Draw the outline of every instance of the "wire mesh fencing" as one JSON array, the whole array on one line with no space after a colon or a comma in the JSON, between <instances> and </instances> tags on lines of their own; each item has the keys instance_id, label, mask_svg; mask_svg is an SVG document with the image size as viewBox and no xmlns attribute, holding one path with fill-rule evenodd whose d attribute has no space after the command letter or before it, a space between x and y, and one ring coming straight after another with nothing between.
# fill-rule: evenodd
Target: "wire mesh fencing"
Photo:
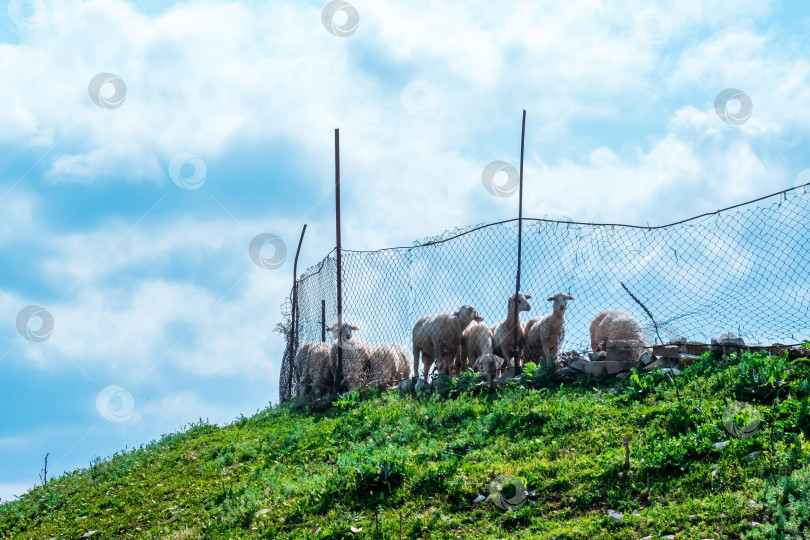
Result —
<instances>
[{"instance_id":1,"label":"wire mesh fencing","mask_svg":"<svg viewBox=\"0 0 810 540\"><path fill-rule=\"evenodd\" d=\"M589 326L595 315L608 308L622 310L639 320L648 344L685 340L707 342L712 336L729 332L743 338L746 344L796 343L810 336L810 195L803 186L774 195L760 205L747 204L664 227L593 224L523 218L521 292L532 296L528 311L521 311L521 321L551 313L552 303L545 300L559 291L571 296L564 314L565 333L559 351L590 350ZM518 219L455 230L410 246L368 251L342 250L343 322L358 328L351 333L358 344L398 344L397 351L412 352L413 325L424 315L455 312L463 305L472 305L487 326L507 319L507 303L515 288ZM279 393L283 402L308 389L296 386L295 353L304 341L321 342L323 325L335 325L337 318L335 250L296 280L298 304L294 322L288 315L283 325L288 344L282 364ZM366 371L379 378L378 367L366 365ZM415 374L410 353L408 375ZM330 345L333 336L327 331L326 342ZM442 352L432 351L438 362Z\"/></svg>"}]
</instances>

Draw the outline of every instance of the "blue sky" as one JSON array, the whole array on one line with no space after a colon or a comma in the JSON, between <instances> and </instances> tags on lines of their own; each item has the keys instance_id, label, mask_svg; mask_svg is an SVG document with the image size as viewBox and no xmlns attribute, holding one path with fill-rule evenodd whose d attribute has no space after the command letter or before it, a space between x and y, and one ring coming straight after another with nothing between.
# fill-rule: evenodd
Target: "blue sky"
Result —
<instances>
[{"instance_id":1,"label":"blue sky","mask_svg":"<svg viewBox=\"0 0 810 540\"><path fill-rule=\"evenodd\" d=\"M747 0L732 2L512 2L353 2L335 14L331 33L321 21L326 2L163 2L13 0L0 15L0 398L0 499L6 500L35 484L47 452L52 476L168 433L202 417L222 424L276 402L282 342L272 331L291 283L292 259L302 225L308 224L299 270L317 262L334 247L333 129L341 128L345 247L364 250L403 244L459 226L515 218L515 197L494 197L482 186L482 169L496 159L518 166L521 109L527 109L525 215L587 221L664 224L784 189L809 178L810 66L807 56L810 19L802 2ZM284 240L289 254L279 269L260 269L247 254L251 239L264 232ZM738 125L723 121L715 110L715 97L728 87L742 90L754 104L749 118ZM28 305L43 306L54 319L53 333L43 342L25 339L17 327L18 314ZM117 97L110 81L90 98L91 83L101 72L117 76L127 89ZM169 174L173 162L184 178L201 175L193 190ZM351 35L339 36L349 11L360 21ZM726 112L738 115L739 102L731 100Z\"/></svg>"}]
</instances>

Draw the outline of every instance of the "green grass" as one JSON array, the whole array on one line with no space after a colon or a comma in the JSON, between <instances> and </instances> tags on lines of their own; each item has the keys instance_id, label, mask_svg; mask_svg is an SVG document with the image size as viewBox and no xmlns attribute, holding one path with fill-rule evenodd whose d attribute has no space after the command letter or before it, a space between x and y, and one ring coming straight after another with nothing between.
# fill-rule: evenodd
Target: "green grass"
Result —
<instances>
[{"instance_id":1,"label":"green grass","mask_svg":"<svg viewBox=\"0 0 810 540\"><path fill-rule=\"evenodd\" d=\"M0 505L0 538L79 538L89 531L98 531L92 538L268 538L279 539L400 538L409 538L636 538L674 534L679 538L791 537L792 531L810 526L807 489L810 423L810 364L798 363L790 372L785 359L746 354L717 362L707 354L677 378L677 395L672 379L659 372L626 379L589 380L573 385L551 384L546 370L530 368L519 381L498 389L475 385L475 376L446 384L438 396L401 396L395 391L348 396L324 412L313 413L304 401L275 407L221 428L203 423L132 452L121 453L37 487L17 501ZM472 502L501 473L517 476L529 492L526 504L516 510L502 511L492 501ZM754 410L762 422L750 438L731 437L725 428L723 413L739 397L751 398L750 407L725 419L742 427ZM610 523L610 508L624 514L623 523ZM766 524L752 530L750 521ZM728 441L721 450L713 444Z\"/></svg>"}]
</instances>

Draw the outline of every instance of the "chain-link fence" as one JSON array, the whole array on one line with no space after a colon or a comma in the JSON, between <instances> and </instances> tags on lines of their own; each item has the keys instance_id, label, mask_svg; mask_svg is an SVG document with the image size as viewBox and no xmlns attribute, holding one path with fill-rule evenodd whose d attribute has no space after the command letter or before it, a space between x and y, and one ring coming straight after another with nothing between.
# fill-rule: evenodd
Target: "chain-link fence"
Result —
<instances>
[{"instance_id":1,"label":"chain-link fence","mask_svg":"<svg viewBox=\"0 0 810 540\"><path fill-rule=\"evenodd\" d=\"M748 344L795 343L810 336L810 196L805 185L800 187L726 210L661 227L592 224L524 218L521 290L533 296L530 311L522 313L522 320L552 311L547 298L560 291L574 296L565 313L565 339L560 351L590 349L589 323L596 314L609 307L624 311L639 319L649 344L686 339L706 342L714 335L732 331ZM410 350L414 323L423 315L455 311L463 304L473 304L488 325L507 317L507 300L515 287L518 219L449 232L413 246L369 251L342 250L344 321L360 328L355 334L372 343L400 343ZM294 396L293 353L305 340L321 341L324 321L328 326L336 322L336 260L334 251L304 273L297 283L298 306L294 331L289 316L284 324L288 341L280 379L282 401ZM646 306L649 316L633 297ZM325 301L325 322L321 311Z\"/></svg>"}]
</instances>

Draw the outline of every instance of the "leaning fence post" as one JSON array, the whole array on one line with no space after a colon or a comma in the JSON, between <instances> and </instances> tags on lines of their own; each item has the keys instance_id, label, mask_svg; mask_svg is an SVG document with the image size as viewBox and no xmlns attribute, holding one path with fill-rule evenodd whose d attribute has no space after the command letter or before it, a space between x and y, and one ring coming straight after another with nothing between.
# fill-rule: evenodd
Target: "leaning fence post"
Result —
<instances>
[{"instance_id":1,"label":"leaning fence post","mask_svg":"<svg viewBox=\"0 0 810 540\"><path fill-rule=\"evenodd\" d=\"M343 323L342 316L342 281L341 258L341 231L340 208L340 169L339 146L339 129L335 128L335 179L336 201L336 246L337 302L337 316L338 332L342 332L342 327ZM337 346L337 379L335 382L335 388L338 393L342 392L343 378L343 355L342 346Z\"/></svg>"},{"instance_id":2,"label":"leaning fence post","mask_svg":"<svg viewBox=\"0 0 810 540\"><path fill-rule=\"evenodd\" d=\"M516 373L519 373L522 367L520 364L520 347L518 341L518 331L520 323L519 316L519 306L518 297L520 289L521 266L522 246L522 212L523 190L523 165L524 151L525 131L526 111L524 108L522 119L521 152L520 162L519 191L518 248L517 255L518 253L516 280L516 286L514 310L515 310L514 345L512 350L513 360L513 364L516 369Z\"/></svg>"},{"instance_id":3,"label":"leaning fence post","mask_svg":"<svg viewBox=\"0 0 810 540\"><path fill-rule=\"evenodd\" d=\"M304 224L297 249L294 261L293 301L292 310L291 333L291 339L290 374L288 385L287 394L290 397L292 389L292 382L294 370L294 359L298 344L298 314L297 281L297 264L303 239L307 225Z\"/></svg>"}]
</instances>

